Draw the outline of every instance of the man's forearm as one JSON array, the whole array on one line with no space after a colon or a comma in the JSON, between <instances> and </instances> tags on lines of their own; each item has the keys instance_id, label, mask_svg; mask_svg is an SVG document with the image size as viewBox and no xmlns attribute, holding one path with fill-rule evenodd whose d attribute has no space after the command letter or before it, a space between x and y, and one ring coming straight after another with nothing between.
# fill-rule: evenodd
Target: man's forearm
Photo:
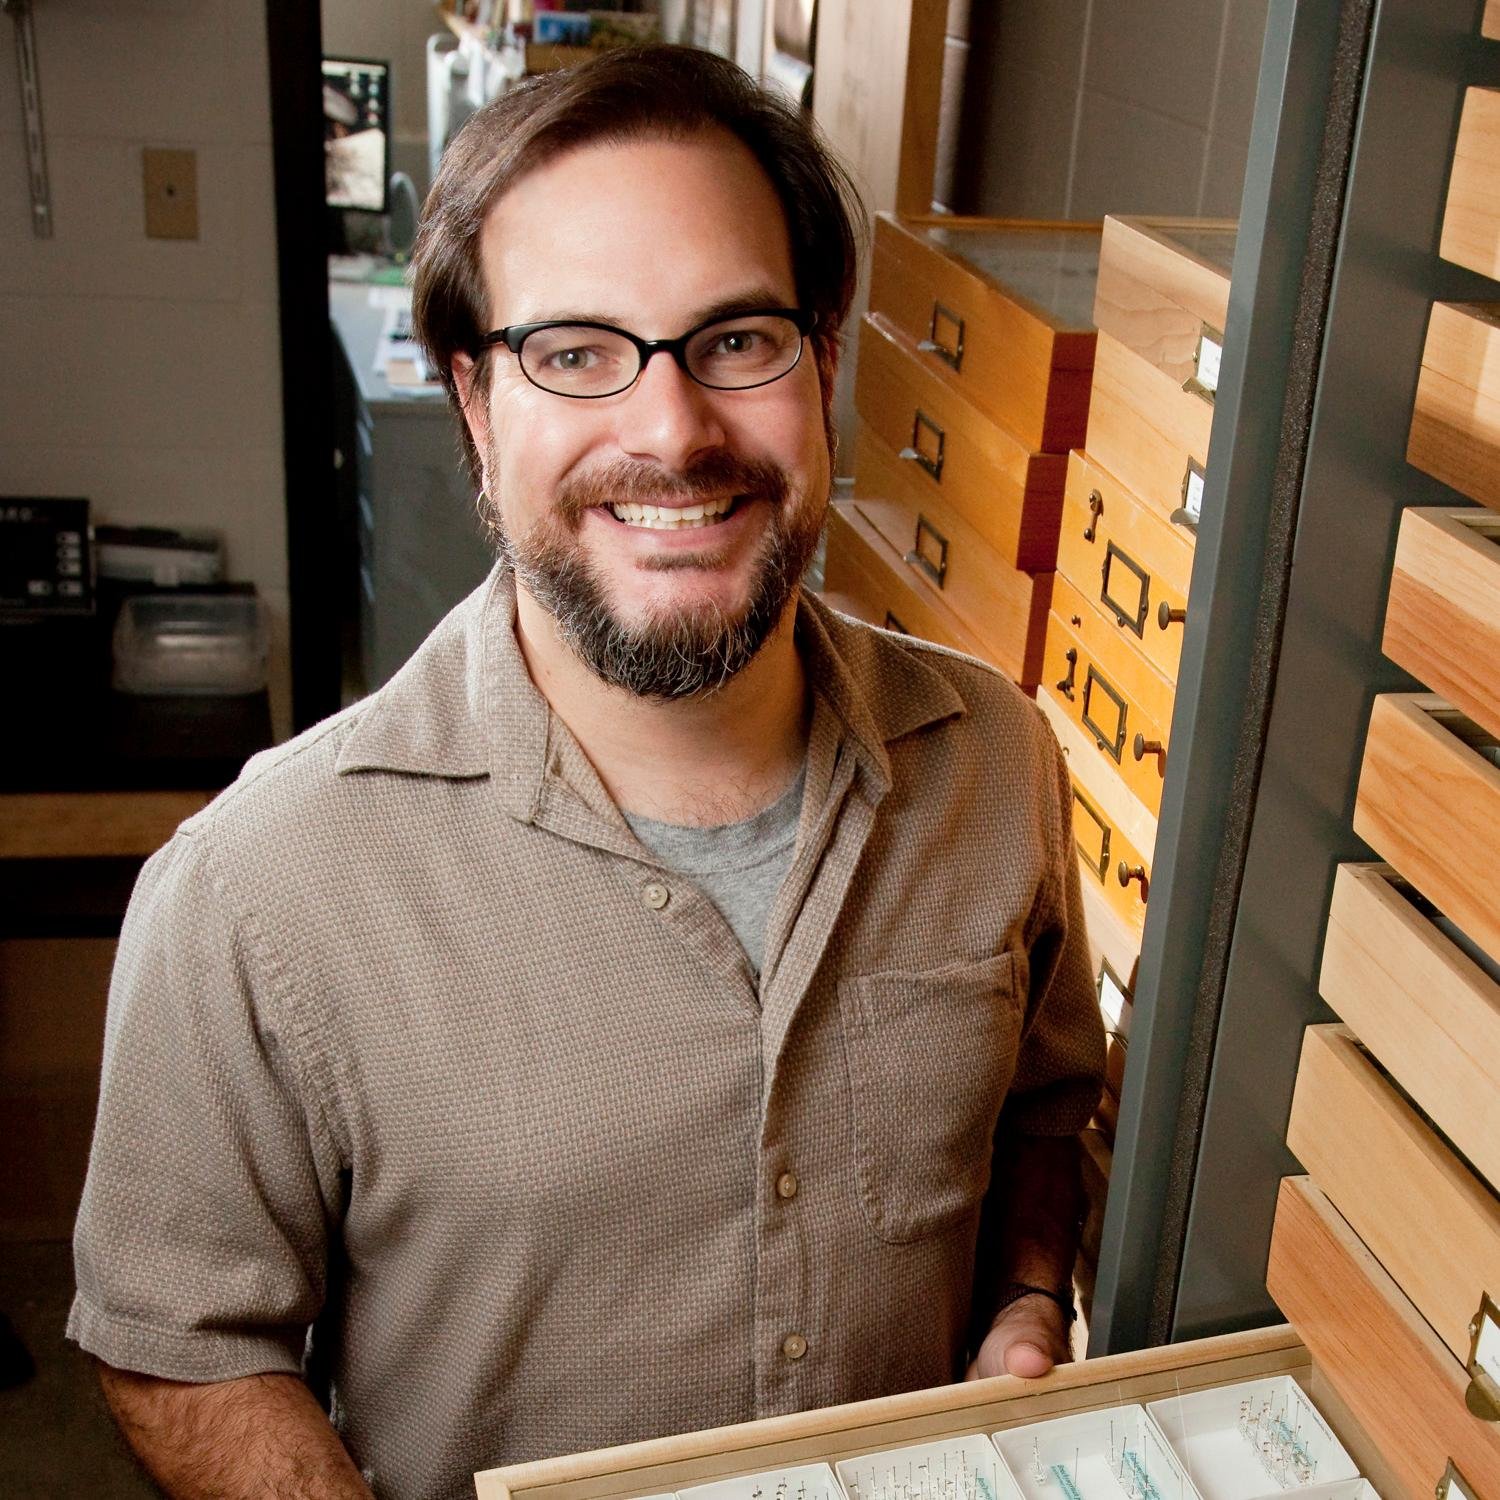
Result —
<instances>
[{"instance_id":1,"label":"man's forearm","mask_svg":"<svg viewBox=\"0 0 1500 1500\"><path fill-rule=\"evenodd\" d=\"M267 1500L373 1500L369 1489L308 1387L292 1375L268 1374L206 1384L183 1384L99 1365L105 1397L125 1438L170 1500Z\"/></svg>"},{"instance_id":2,"label":"man's forearm","mask_svg":"<svg viewBox=\"0 0 1500 1500\"><path fill-rule=\"evenodd\" d=\"M1078 1138L1070 1137L1015 1137L1002 1154L997 1152L996 1180L991 1190L1002 1207L998 1227L995 1267L995 1292L1014 1282L1062 1291L1070 1287L1078 1246L1083 1199Z\"/></svg>"}]
</instances>

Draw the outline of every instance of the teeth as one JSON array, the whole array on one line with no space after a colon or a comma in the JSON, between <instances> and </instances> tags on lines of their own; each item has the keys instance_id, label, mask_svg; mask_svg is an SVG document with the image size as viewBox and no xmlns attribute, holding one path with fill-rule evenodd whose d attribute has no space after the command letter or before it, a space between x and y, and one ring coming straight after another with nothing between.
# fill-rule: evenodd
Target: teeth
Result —
<instances>
[{"instance_id":1,"label":"teeth","mask_svg":"<svg viewBox=\"0 0 1500 1500\"><path fill-rule=\"evenodd\" d=\"M713 524L732 508L733 497L724 497L710 502L674 508L626 502L611 505L610 509L617 519L627 524L648 529L693 529Z\"/></svg>"}]
</instances>

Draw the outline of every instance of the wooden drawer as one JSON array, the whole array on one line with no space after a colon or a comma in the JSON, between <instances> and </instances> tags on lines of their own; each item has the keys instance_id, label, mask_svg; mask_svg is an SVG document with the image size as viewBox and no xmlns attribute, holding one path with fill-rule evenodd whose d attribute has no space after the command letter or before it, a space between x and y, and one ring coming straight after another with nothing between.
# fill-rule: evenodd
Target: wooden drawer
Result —
<instances>
[{"instance_id":1,"label":"wooden drawer","mask_svg":"<svg viewBox=\"0 0 1500 1500\"><path fill-rule=\"evenodd\" d=\"M836 501L830 506L824 597L837 608L843 598L855 603L848 611L867 621L978 656L983 655L982 647L929 586L911 575L852 501Z\"/></svg>"},{"instance_id":2,"label":"wooden drawer","mask_svg":"<svg viewBox=\"0 0 1500 1500\"><path fill-rule=\"evenodd\" d=\"M1156 814L1137 798L1098 749L1095 737L1084 730L1078 721L1075 704L1070 704L1057 693L1054 684L1044 681L1037 689L1036 702L1048 721L1071 768L1077 768L1091 795L1114 827L1118 828L1134 847L1149 859L1153 854L1158 825ZM1128 979L1128 972L1116 966L1116 973Z\"/></svg>"},{"instance_id":3,"label":"wooden drawer","mask_svg":"<svg viewBox=\"0 0 1500 1500\"><path fill-rule=\"evenodd\" d=\"M1500 768L1484 757L1495 752L1495 738L1434 696L1391 694L1375 698L1354 811L1354 830L1490 956L1500 953L1500 777Z\"/></svg>"},{"instance_id":4,"label":"wooden drawer","mask_svg":"<svg viewBox=\"0 0 1500 1500\"><path fill-rule=\"evenodd\" d=\"M1102 886L1086 879L1081 885L1085 920L1088 934L1092 969L1097 983L1101 975L1102 964L1106 963L1123 993L1125 1002L1119 1009L1118 1018L1107 1018L1106 1025L1127 1036L1131 1014L1131 997L1137 974L1141 944L1141 931L1118 916L1107 902ZM1038 689L1037 702L1042 703L1046 693Z\"/></svg>"},{"instance_id":5,"label":"wooden drawer","mask_svg":"<svg viewBox=\"0 0 1500 1500\"><path fill-rule=\"evenodd\" d=\"M1101 893L1108 907L1138 940L1143 932L1150 877L1150 856L1133 843L1103 809L1103 800L1090 786L1083 773L1100 776L1085 762L1068 767L1073 791L1073 826L1083 883Z\"/></svg>"},{"instance_id":6,"label":"wooden drawer","mask_svg":"<svg viewBox=\"0 0 1500 1500\"><path fill-rule=\"evenodd\" d=\"M1489 731L1500 736L1500 516L1479 510L1407 509L1402 516L1382 642L1384 653Z\"/></svg>"},{"instance_id":7,"label":"wooden drawer","mask_svg":"<svg viewBox=\"0 0 1500 1500\"><path fill-rule=\"evenodd\" d=\"M1407 453L1408 461L1472 499L1500 510L1500 303L1462 305L1437 303L1432 310L1415 400Z\"/></svg>"},{"instance_id":8,"label":"wooden drawer","mask_svg":"<svg viewBox=\"0 0 1500 1500\"><path fill-rule=\"evenodd\" d=\"M1500 1298L1500 1202L1387 1080L1353 1033L1341 1025L1311 1027L1305 1033L1286 1143L1314 1181L1460 1362L1468 1360L1471 1343L1470 1325L1486 1295Z\"/></svg>"},{"instance_id":9,"label":"wooden drawer","mask_svg":"<svg viewBox=\"0 0 1500 1500\"><path fill-rule=\"evenodd\" d=\"M1336 874L1319 981L1320 994L1373 1052L1393 1078L1492 1185L1500 1186L1500 982L1460 949L1433 921L1434 910L1386 865L1346 864Z\"/></svg>"},{"instance_id":10,"label":"wooden drawer","mask_svg":"<svg viewBox=\"0 0 1500 1500\"><path fill-rule=\"evenodd\" d=\"M878 530L906 568L927 581L988 649L988 656L1016 663L1010 675L1025 671L1027 683L1035 683L1053 575L1022 573L1009 566L941 496L929 496L919 503L903 493L888 472L888 460L861 424L856 443L865 460L857 465L855 498L863 517Z\"/></svg>"},{"instance_id":11,"label":"wooden drawer","mask_svg":"<svg viewBox=\"0 0 1500 1500\"><path fill-rule=\"evenodd\" d=\"M1164 520L1194 523L1201 504L1201 481L1207 461L1213 408L1180 388L1175 382L1108 336L1101 334L1097 345L1087 447L1091 460L1109 472Z\"/></svg>"},{"instance_id":12,"label":"wooden drawer","mask_svg":"<svg viewBox=\"0 0 1500 1500\"><path fill-rule=\"evenodd\" d=\"M1381 1456L1402 1493L1410 1497L1431 1496L1451 1459L1479 1497L1500 1494L1500 1427L1477 1420L1465 1409L1466 1372L1323 1194L1307 1178L1288 1178L1282 1183L1271 1247L1267 1284L1273 1298L1300 1334L1322 1373Z\"/></svg>"},{"instance_id":13,"label":"wooden drawer","mask_svg":"<svg viewBox=\"0 0 1500 1500\"><path fill-rule=\"evenodd\" d=\"M1058 571L1099 608L1169 681L1176 682L1194 551L1190 533L1163 520L1081 452L1070 455L1058 557Z\"/></svg>"},{"instance_id":14,"label":"wooden drawer","mask_svg":"<svg viewBox=\"0 0 1500 1500\"><path fill-rule=\"evenodd\" d=\"M870 305L918 346L922 366L1016 436L1027 449L1061 452L1082 443L1086 425L1094 346L1092 308L1100 242L1100 226L880 213L875 226Z\"/></svg>"},{"instance_id":15,"label":"wooden drawer","mask_svg":"<svg viewBox=\"0 0 1500 1500\"><path fill-rule=\"evenodd\" d=\"M1034 453L920 365L912 344L881 319L867 317L863 326L856 386L856 406L865 429L855 464L881 450L888 460L885 473L898 469L906 478L903 493L919 506L938 495L977 530L1012 568L1046 572L1054 568L1066 462L1064 455ZM856 488L870 490L856 467Z\"/></svg>"},{"instance_id":16,"label":"wooden drawer","mask_svg":"<svg viewBox=\"0 0 1500 1500\"><path fill-rule=\"evenodd\" d=\"M1500 89L1472 87L1466 91L1449 182L1439 253L1447 260L1500 280Z\"/></svg>"},{"instance_id":17,"label":"wooden drawer","mask_svg":"<svg viewBox=\"0 0 1500 1500\"><path fill-rule=\"evenodd\" d=\"M807 1462L833 1461L951 1436L990 1431L1127 1402L1146 1402L1181 1393L1286 1373L1315 1386L1318 1376L1292 1329L1275 1327L1170 1345L1061 1366L1042 1381L1004 1377L897 1394L868 1401L795 1413L743 1424L483 1471L475 1476L477 1500L615 1500L679 1490L695 1484ZM1338 1434L1355 1459L1365 1465L1370 1443L1352 1424L1342 1423Z\"/></svg>"},{"instance_id":18,"label":"wooden drawer","mask_svg":"<svg viewBox=\"0 0 1500 1500\"><path fill-rule=\"evenodd\" d=\"M1214 399L1227 310L1236 231L1235 221L1107 216L1104 224L1094 316L1096 326L1169 377L1174 383L1211 405Z\"/></svg>"},{"instance_id":19,"label":"wooden drawer","mask_svg":"<svg viewBox=\"0 0 1500 1500\"><path fill-rule=\"evenodd\" d=\"M1055 578L1053 610L1049 619L1042 680L1093 749L1092 758L1118 778L1153 816L1158 813L1167 760L1173 700L1173 686L1120 634L1116 625L1084 600L1060 574Z\"/></svg>"}]
</instances>

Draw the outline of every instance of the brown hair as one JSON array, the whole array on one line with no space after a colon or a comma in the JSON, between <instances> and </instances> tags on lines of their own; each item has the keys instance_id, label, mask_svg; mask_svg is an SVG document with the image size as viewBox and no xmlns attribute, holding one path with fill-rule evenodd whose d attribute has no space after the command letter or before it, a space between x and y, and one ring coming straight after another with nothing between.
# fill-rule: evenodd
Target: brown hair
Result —
<instances>
[{"instance_id":1,"label":"brown hair","mask_svg":"<svg viewBox=\"0 0 1500 1500\"><path fill-rule=\"evenodd\" d=\"M534 77L476 112L448 147L426 203L413 255L413 325L457 412L470 467L478 483L481 462L467 431L451 366L456 354L476 354L485 327L485 288L478 252L482 225L491 206L517 179L576 146L657 136L678 138L717 128L730 132L750 150L773 184L785 214L799 305L819 316L813 342L827 412L843 323L853 298L864 217L853 183L821 138L810 116L756 83L738 66L707 51L666 45L613 49L578 67ZM476 366L474 390L482 395L488 388L486 360Z\"/></svg>"}]
</instances>

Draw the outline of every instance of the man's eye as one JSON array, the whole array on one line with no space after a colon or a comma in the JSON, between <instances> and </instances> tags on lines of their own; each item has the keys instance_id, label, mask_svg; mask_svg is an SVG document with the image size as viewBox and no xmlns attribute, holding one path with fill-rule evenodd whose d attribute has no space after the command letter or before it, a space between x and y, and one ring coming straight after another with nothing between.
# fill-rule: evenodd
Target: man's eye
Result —
<instances>
[{"instance_id":1,"label":"man's eye","mask_svg":"<svg viewBox=\"0 0 1500 1500\"><path fill-rule=\"evenodd\" d=\"M554 351L547 356L546 362L555 369L565 372L575 372L590 368L600 358L597 349L581 346L575 346Z\"/></svg>"},{"instance_id":2,"label":"man's eye","mask_svg":"<svg viewBox=\"0 0 1500 1500\"><path fill-rule=\"evenodd\" d=\"M736 330L719 335L711 352L718 354L738 355L756 352L764 336L753 330Z\"/></svg>"}]
</instances>

